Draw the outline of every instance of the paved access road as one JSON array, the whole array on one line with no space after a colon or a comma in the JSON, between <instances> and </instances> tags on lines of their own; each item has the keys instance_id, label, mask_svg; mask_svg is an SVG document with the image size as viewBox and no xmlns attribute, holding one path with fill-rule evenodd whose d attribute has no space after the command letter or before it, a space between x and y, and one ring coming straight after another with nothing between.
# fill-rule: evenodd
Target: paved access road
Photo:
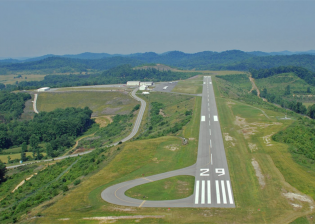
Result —
<instances>
[{"instance_id":1,"label":"paved access road","mask_svg":"<svg viewBox=\"0 0 315 224\"><path fill-rule=\"evenodd\" d=\"M212 82L210 76L205 76L204 80L202 98L200 130L199 139L197 161L193 166L177 170L129 181L114 185L104 190L101 195L104 200L111 203L126 206L149 207L215 207L234 208L235 206L233 193L230 178L223 142L218 116ZM178 175L188 175L195 176L195 183L194 194L187 198L176 200L154 201L150 201L134 199L126 196L125 191L135 186Z\"/></svg>"}]
</instances>

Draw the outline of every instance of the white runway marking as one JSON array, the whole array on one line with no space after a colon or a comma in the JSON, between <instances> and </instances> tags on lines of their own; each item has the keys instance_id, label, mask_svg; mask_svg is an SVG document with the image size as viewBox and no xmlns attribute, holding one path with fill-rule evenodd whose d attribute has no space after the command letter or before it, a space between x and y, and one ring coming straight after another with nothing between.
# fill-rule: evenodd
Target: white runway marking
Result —
<instances>
[{"instance_id":1,"label":"white runway marking","mask_svg":"<svg viewBox=\"0 0 315 224\"><path fill-rule=\"evenodd\" d=\"M209 82L209 84L212 84L212 82Z\"/></svg>"},{"instance_id":2,"label":"white runway marking","mask_svg":"<svg viewBox=\"0 0 315 224\"><path fill-rule=\"evenodd\" d=\"M211 155L211 165L213 165L212 154Z\"/></svg>"},{"instance_id":3,"label":"white runway marking","mask_svg":"<svg viewBox=\"0 0 315 224\"><path fill-rule=\"evenodd\" d=\"M201 121L205 121L205 116L201 116Z\"/></svg>"},{"instance_id":4,"label":"white runway marking","mask_svg":"<svg viewBox=\"0 0 315 224\"><path fill-rule=\"evenodd\" d=\"M209 113L209 117L210 119L210 115Z\"/></svg>"},{"instance_id":5,"label":"white runway marking","mask_svg":"<svg viewBox=\"0 0 315 224\"><path fill-rule=\"evenodd\" d=\"M222 193L223 199L223 203L226 204L227 204L226 195L224 182L225 181L221 180Z\"/></svg>"},{"instance_id":6,"label":"white runway marking","mask_svg":"<svg viewBox=\"0 0 315 224\"><path fill-rule=\"evenodd\" d=\"M205 204L205 182L206 181L202 180L201 193L201 204Z\"/></svg>"},{"instance_id":7,"label":"white runway marking","mask_svg":"<svg viewBox=\"0 0 315 224\"><path fill-rule=\"evenodd\" d=\"M212 148L211 138L210 141L210 147Z\"/></svg>"},{"instance_id":8,"label":"white runway marking","mask_svg":"<svg viewBox=\"0 0 315 224\"><path fill-rule=\"evenodd\" d=\"M211 136L211 129L209 129L210 134Z\"/></svg>"},{"instance_id":9,"label":"white runway marking","mask_svg":"<svg viewBox=\"0 0 315 224\"><path fill-rule=\"evenodd\" d=\"M195 198L195 204L198 204L199 202L199 182L197 179L196 184L196 188L195 186L196 191Z\"/></svg>"},{"instance_id":10,"label":"white runway marking","mask_svg":"<svg viewBox=\"0 0 315 224\"><path fill-rule=\"evenodd\" d=\"M206 84L206 82L203 83Z\"/></svg>"},{"instance_id":11,"label":"white runway marking","mask_svg":"<svg viewBox=\"0 0 315 224\"><path fill-rule=\"evenodd\" d=\"M211 191L210 180L207 180L207 203L210 204L211 204Z\"/></svg>"},{"instance_id":12,"label":"white runway marking","mask_svg":"<svg viewBox=\"0 0 315 224\"><path fill-rule=\"evenodd\" d=\"M233 204L234 203L231 191L231 188L229 180L225 181L227 182L227 187L228 195L230 203L231 204Z\"/></svg>"},{"instance_id":13,"label":"white runway marking","mask_svg":"<svg viewBox=\"0 0 315 224\"><path fill-rule=\"evenodd\" d=\"M214 121L218 121L218 117L217 116L213 116L214 120Z\"/></svg>"},{"instance_id":14,"label":"white runway marking","mask_svg":"<svg viewBox=\"0 0 315 224\"><path fill-rule=\"evenodd\" d=\"M217 200L217 204L221 204L220 197L220 195L219 182L220 181L216 180L216 192Z\"/></svg>"}]
</instances>

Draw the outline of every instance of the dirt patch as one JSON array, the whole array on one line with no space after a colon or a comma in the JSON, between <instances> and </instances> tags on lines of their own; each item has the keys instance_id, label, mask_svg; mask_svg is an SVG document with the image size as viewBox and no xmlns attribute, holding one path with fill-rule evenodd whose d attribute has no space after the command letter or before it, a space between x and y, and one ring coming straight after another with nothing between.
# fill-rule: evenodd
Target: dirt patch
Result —
<instances>
[{"instance_id":1,"label":"dirt patch","mask_svg":"<svg viewBox=\"0 0 315 224\"><path fill-rule=\"evenodd\" d=\"M271 146L274 144L271 144L271 137L274 133L271 134L263 137L262 137L264 141L264 142L266 145L267 146Z\"/></svg>"},{"instance_id":2,"label":"dirt patch","mask_svg":"<svg viewBox=\"0 0 315 224\"><path fill-rule=\"evenodd\" d=\"M190 141L195 140L195 138L189 138Z\"/></svg>"},{"instance_id":3,"label":"dirt patch","mask_svg":"<svg viewBox=\"0 0 315 224\"><path fill-rule=\"evenodd\" d=\"M62 219L57 219L61 221L67 221L71 219L69 218L60 218Z\"/></svg>"},{"instance_id":4,"label":"dirt patch","mask_svg":"<svg viewBox=\"0 0 315 224\"><path fill-rule=\"evenodd\" d=\"M260 92L255 83L255 79L250 76L249 79L252 84L252 88L249 92L249 93L253 91L254 90L258 91L257 92L257 96L260 97Z\"/></svg>"},{"instance_id":5,"label":"dirt patch","mask_svg":"<svg viewBox=\"0 0 315 224\"><path fill-rule=\"evenodd\" d=\"M285 197L291 201L289 203L295 208L302 208L302 205L300 204L295 204L298 202L305 202L309 204L311 211L314 207L314 203L313 200L309 197L305 195L298 194L296 193L289 192L285 193L282 193L284 197ZM294 201L295 203L291 202Z\"/></svg>"},{"instance_id":6,"label":"dirt patch","mask_svg":"<svg viewBox=\"0 0 315 224\"><path fill-rule=\"evenodd\" d=\"M229 101L225 104L229 105L227 106L231 108L231 105L233 105L237 104L231 101Z\"/></svg>"},{"instance_id":7,"label":"dirt patch","mask_svg":"<svg viewBox=\"0 0 315 224\"><path fill-rule=\"evenodd\" d=\"M162 109L159 110L159 115L163 116L161 117L166 117L166 116Z\"/></svg>"},{"instance_id":8,"label":"dirt patch","mask_svg":"<svg viewBox=\"0 0 315 224\"><path fill-rule=\"evenodd\" d=\"M85 220L100 220L98 221L107 220L111 220L128 219L135 219L152 218L164 218L164 216L162 215L137 215L133 216L114 216L98 217L94 217L82 218Z\"/></svg>"},{"instance_id":9,"label":"dirt patch","mask_svg":"<svg viewBox=\"0 0 315 224\"><path fill-rule=\"evenodd\" d=\"M175 151L179 149L180 148L179 145L175 144L171 144L173 145L164 146L166 147L163 147L171 151Z\"/></svg>"},{"instance_id":10,"label":"dirt patch","mask_svg":"<svg viewBox=\"0 0 315 224\"><path fill-rule=\"evenodd\" d=\"M235 146L235 143L232 141L236 140L228 134L230 133L223 133L225 140L226 141L231 141L229 142L233 145L231 146Z\"/></svg>"},{"instance_id":11,"label":"dirt patch","mask_svg":"<svg viewBox=\"0 0 315 224\"><path fill-rule=\"evenodd\" d=\"M25 182L26 181L27 181L31 179L34 175L37 175L37 173L34 173L34 174L28 177L24 180L19 183L12 191L13 194L20 186L22 186Z\"/></svg>"},{"instance_id":12,"label":"dirt patch","mask_svg":"<svg viewBox=\"0 0 315 224\"><path fill-rule=\"evenodd\" d=\"M265 178L261 171L260 167L257 161L253 158L251 163L252 163L253 166L255 170L256 175L258 179L260 185L262 189L265 187Z\"/></svg>"},{"instance_id":13,"label":"dirt patch","mask_svg":"<svg viewBox=\"0 0 315 224\"><path fill-rule=\"evenodd\" d=\"M105 116L95 117L95 122L100 125L101 129L103 127L106 127L108 124L113 122L112 117L111 119L111 115L107 115L109 116Z\"/></svg>"},{"instance_id":14,"label":"dirt patch","mask_svg":"<svg viewBox=\"0 0 315 224\"><path fill-rule=\"evenodd\" d=\"M252 143L248 143L248 147L250 148L251 152L258 150L258 148L256 144Z\"/></svg>"},{"instance_id":15,"label":"dirt patch","mask_svg":"<svg viewBox=\"0 0 315 224\"><path fill-rule=\"evenodd\" d=\"M115 207L111 210L120 211L126 211L124 212L129 211L127 212L137 211L135 209L129 208L121 208Z\"/></svg>"}]
</instances>

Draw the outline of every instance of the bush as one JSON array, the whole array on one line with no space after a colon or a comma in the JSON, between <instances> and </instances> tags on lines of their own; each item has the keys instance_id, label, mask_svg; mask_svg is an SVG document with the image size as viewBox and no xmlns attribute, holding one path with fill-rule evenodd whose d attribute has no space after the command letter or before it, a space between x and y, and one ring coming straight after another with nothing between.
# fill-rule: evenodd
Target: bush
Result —
<instances>
[{"instance_id":1,"label":"bush","mask_svg":"<svg viewBox=\"0 0 315 224\"><path fill-rule=\"evenodd\" d=\"M82 182L80 181L82 180L79 179L75 180L73 184L76 185L80 184Z\"/></svg>"}]
</instances>

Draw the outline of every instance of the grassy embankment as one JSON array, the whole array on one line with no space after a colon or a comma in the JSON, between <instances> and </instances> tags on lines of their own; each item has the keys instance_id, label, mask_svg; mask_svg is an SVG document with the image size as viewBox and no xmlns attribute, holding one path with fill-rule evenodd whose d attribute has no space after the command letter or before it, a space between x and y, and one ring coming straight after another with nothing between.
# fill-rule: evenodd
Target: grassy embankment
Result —
<instances>
[{"instance_id":1,"label":"grassy embankment","mask_svg":"<svg viewBox=\"0 0 315 224\"><path fill-rule=\"evenodd\" d=\"M179 81L178 82L178 83L174 88L172 91L173 92L183 93L194 94L198 94L202 93L203 77L204 76L198 76L190 79Z\"/></svg>"}]
</instances>

